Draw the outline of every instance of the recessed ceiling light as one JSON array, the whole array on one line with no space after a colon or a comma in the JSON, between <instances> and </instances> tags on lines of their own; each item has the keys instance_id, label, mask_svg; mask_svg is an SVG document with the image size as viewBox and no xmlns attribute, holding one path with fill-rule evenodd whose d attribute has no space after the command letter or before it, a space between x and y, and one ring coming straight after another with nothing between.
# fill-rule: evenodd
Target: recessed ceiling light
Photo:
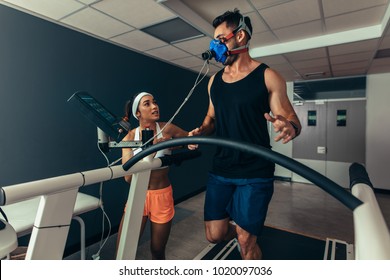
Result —
<instances>
[{"instance_id":1,"label":"recessed ceiling light","mask_svg":"<svg viewBox=\"0 0 390 280\"><path fill-rule=\"evenodd\" d=\"M325 76L326 73L324 72L310 72L312 73L307 73L303 75L308 78L316 77Z\"/></svg>"}]
</instances>

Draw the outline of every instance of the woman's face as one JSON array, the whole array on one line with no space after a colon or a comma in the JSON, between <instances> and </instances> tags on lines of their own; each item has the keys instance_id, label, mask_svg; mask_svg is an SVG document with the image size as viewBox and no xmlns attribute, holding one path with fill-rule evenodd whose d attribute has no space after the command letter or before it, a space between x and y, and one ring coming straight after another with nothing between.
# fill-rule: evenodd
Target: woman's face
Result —
<instances>
[{"instance_id":1,"label":"woman's face","mask_svg":"<svg viewBox=\"0 0 390 280\"><path fill-rule=\"evenodd\" d=\"M152 96L148 95L142 97L139 103L138 108L137 116L139 120L143 119L144 120L151 121L155 121L159 120L160 117L159 113L159 109L158 105L156 101Z\"/></svg>"}]
</instances>

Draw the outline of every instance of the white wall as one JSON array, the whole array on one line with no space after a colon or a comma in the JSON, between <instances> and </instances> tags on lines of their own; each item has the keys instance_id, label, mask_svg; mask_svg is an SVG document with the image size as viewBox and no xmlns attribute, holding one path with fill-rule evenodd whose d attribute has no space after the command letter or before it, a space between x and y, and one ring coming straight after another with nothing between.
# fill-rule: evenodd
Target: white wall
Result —
<instances>
[{"instance_id":1,"label":"white wall","mask_svg":"<svg viewBox=\"0 0 390 280\"><path fill-rule=\"evenodd\" d=\"M375 188L390 190L390 180L389 176L390 166L390 88L390 73L383 74L369 75L367 77L367 87L366 91L367 101L366 153L366 168L369 176Z\"/></svg>"},{"instance_id":2,"label":"white wall","mask_svg":"<svg viewBox=\"0 0 390 280\"><path fill-rule=\"evenodd\" d=\"M366 168L369 176L375 188L390 190L390 178L387 176L390 171L390 83L390 73L382 74L368 75L366 93L367 100L366 121ZM284 144L277 143L272 140L275 136L271 129L271 143L273 150L290 157L292 156L292 143ZM292 178L291 171L277 165L275 175L278 176ZM290 100L292 100L293 92L293 82L287 82L287 90Z\"/></svg>"}]
</instances>

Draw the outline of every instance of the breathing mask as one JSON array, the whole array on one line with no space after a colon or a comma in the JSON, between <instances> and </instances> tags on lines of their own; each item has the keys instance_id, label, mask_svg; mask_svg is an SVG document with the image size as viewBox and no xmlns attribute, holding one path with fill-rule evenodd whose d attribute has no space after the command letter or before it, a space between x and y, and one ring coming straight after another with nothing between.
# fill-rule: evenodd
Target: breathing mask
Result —
<instances>
[{"instance_id":1,"label":"breathing mask","mask_svg":"<svg viewBox=\"0 0 390 280\"><path fill-rule=\"evenodd\" d=\"M217 62L223 63L226 61L228 54L228 49L225 43L222 43L220 40L214 39L215 40L211 40L209 47L210 56L209 58L210 60L213 56Z\"/></svg>"},{"instance_id":2,"label":"breathing mask","mask_svg":"<svg viewBox=\"0 0 390 280\"><path fill-rule=\"evenodd\" d=\"M249 42L244 46L230 50L229 51L225 43L218 39L214 39L210 41L209 49L201 55L204 60L209 60L214 57L217 62L224 64L226 60L229 55L247 52L249 46ZM228 35L224 39L225 42L232 38L239 30L244 30L248 33L249 37L248 42L251 37L251 32L245 23L243 15L240 20L239 25Z\"/></svg>"}]
</instances>

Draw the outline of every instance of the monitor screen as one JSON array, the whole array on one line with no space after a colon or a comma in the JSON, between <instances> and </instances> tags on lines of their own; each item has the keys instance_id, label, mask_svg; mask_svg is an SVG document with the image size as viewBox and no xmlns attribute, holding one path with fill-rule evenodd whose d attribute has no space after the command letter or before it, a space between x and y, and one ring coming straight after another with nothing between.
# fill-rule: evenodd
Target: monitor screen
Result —
<instances>
[{"instance_id":1,"label":"monitor screen","mask_svg":"<svg viewBox=\"0 0 390 280\"><path fill-rule=\"evenodd\" d=\"M67 101L73 103L79 107L84 115L98 127L111 137L115 141L119 143L127 134L129 128L129 124L122 119L118 118L87 92L80 91L73 94Z\"/></svg>"}]
</instances>

